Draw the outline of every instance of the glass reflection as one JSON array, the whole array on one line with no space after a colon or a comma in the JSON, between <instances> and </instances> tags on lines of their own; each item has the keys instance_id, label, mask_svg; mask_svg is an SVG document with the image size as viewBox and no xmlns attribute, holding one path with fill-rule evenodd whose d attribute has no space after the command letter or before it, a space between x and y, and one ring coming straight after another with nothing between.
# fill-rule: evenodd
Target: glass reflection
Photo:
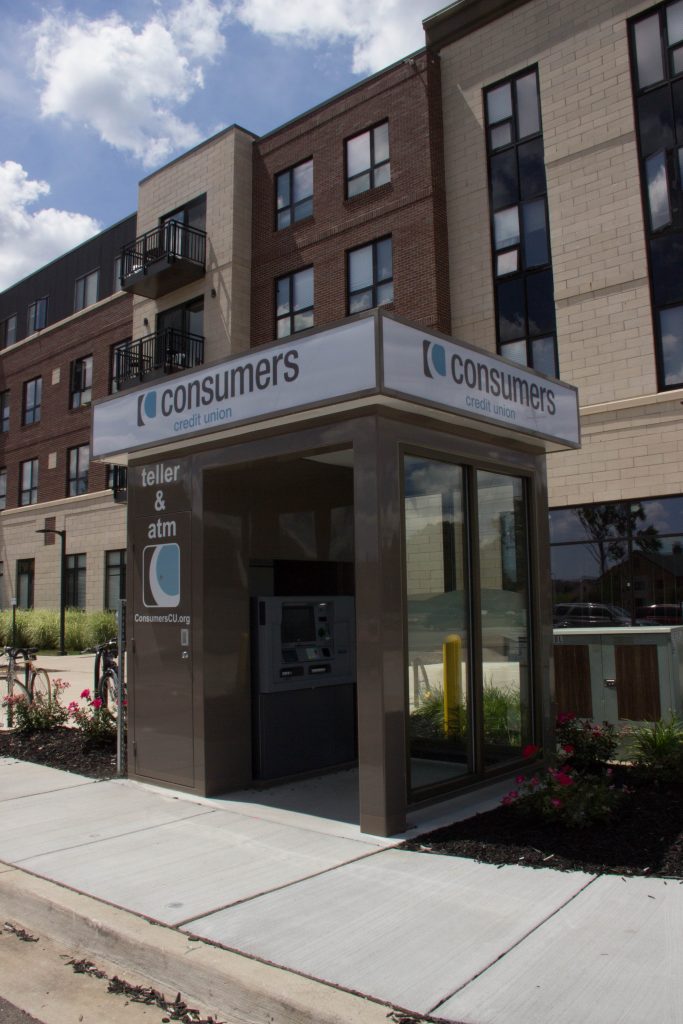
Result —
<instances>
[{"instance_id":1,"label":"glass reflection","mask_svg":"<svg viewBox=\"0 0 683 1024\"><path fill-rule=\"evenodd\" d=\"M518 111L518 138L524 138L540 131L540 113L538 99L538 91L536 73L532 73L516 80L517 107Z\"/></svg>"},{"instance_id":2,"label":"glass reflection","mask_svg":"<svg viewBox=\"0 0 683 1024\"><path fill-rule=\"evenodd\" d=\"M520 757L522 748L532 739L531 684L528 651L529 613L528 547L525 489L522 479L501 474L478 471L476 477L479 534L480 592L481 596L484 756L486 766L490 767Z\"/></svg>"},{"instance_id":3,"label":"glass reflection","mask_svg":"<svg viewBox=\"0 0 683 1024\"><path fill-rule=\"evenodd\" d=\"M683 383L683 306L661 310L660 315L661 349L665 386L674 386Z\"/></svg>"},{"instance_id":4,"label":"glass reflection","mask_svg":"<svg viewBox=\"0 0 683 1024\"><path fill-rule=\"evenodd\" d=\"M658 13L637 23L634 28L638 81L641 89L662 79L664 75Z\"/></svg>"},{"instance_id":5,"label":"glass reflection","mask_svg":"<svg viewBox=\"0 0 683 1024\"><path fill-rule=\"evenodd\" d=\"M671 223L671 212L668 179L666 165L666 154L663 150L646 160L645 165L649 207L652 230L656 230Z\"/></svg>"},{"instance_id":6,"label":"glass reflection","mask_svg":"<svg viewBox=\"0 0 683 1024\"><path fill-rule=\"evenodd\" d=\"M472 770L468 656L469 645L467 585L468 577L465 555L463 472L459 466L408 456L405 460L405 505L406 584L408 617L408 652L409 770L411 791L459 778Z\"/></svg>"}]
</instances>

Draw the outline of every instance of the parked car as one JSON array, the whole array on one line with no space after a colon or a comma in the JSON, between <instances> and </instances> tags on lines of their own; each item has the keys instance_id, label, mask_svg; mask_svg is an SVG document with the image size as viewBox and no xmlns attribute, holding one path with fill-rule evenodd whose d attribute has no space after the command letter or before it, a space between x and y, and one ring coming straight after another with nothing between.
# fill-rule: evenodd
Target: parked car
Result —
<instances>
[{"instance_id":1,"label":"parked car","mask_svg":"<svg viewBox=\"0 0 683 1024\"><path fill-rule=\"evenodd\" d=\"M590 602L579 602L558 604L554 606L553 615L553 623L556 628L611 627L631 626L631 618L628 612L624 609L614 605Z\"/></svg>"},{"instance_id":2,"label":"parked car","mask_svg":"<svg viewBox=\"0 0 683 1024\"><path fill-rule=\"evenodd\" d=\"M683 616L682 605L673 603L669 604L653 604L636 609L637 623L640 625L683 625Z\"/></svg>"}]
</instances>

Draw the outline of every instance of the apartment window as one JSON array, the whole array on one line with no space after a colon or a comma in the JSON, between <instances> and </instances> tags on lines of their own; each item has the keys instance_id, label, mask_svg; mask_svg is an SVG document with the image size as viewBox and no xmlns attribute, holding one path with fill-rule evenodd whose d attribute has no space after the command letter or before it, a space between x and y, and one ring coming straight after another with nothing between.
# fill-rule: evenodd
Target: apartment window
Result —
<instances>
[{"instance_id":1,"label":"apartment window","mask_svg":"<svg viewBox=\"0 0 683 1024\"><path fill-rule=\"evenodd\" d=\"M65 599L67 607L85 609L86 587L86 556L83 552L66 556L65 573Z\"/></svg>"},{"instance_id":2,"label":"apartment window","mask_svg":"<svg viewBox=\"0 0 683 1024\"><path fill-rule=\"evenodd\" d=\"M74 448L68 450L68 469L67 496L74 496L86 493L88 488L88 476L90 452L89 445L84 445Z\"/></svg>"},{"instance_id":3,"label":"apartment window","mask_svg":"<svg viewBox=\"0 0 683 1024\"><path fill-rule=\"evenodd\" d=\"M119 496L124 497L127 487L127 468L124 466L120 466L112 464L108 464L106 468L106 487L114 492L115 499Z\"/></svg>"},{"instance_id":4,"label":"apartment window","mask_svg":"<svg viewBox=\"0 0 683 1024\"><path fill-rule=\"evenodd\" d=\"M485 90L485 103L494 284L496 302L498 351L509 359L553 376L558 376L555 310L547 206L547 194L537 72L532 68Z\"/></svg>"},{"instance_id":5,"label":"apartment window","mask_svg":"<svg viewBox=\"0 0 683 1024\"><path fill-rule=\"evenodd\" d=\"M40 422L41 416L42 386L42 378L39 377L28 381L24 383L23 406L23 410L22 421L24 425L28 425Z\"/></svg>"},{"instance_id":6,"label":"apartment window","mask_svg":"<svg viewBox=\"0 0 683 1024\"><path fill-rule=\"evenodd\" d=\"M119 601L125 597L126 577L126 552L125 549L105 551L105 584L104 607L109 610L117 610Z\"/></svg>"},{"instance_id":7,"label":"apartment window","mask_svg":"<svg viewBox=\"0 0 683 1024\"><path fill-rule=\"evenodd\" d=\"M388 237L349 252L347 257L348 299L348 313L352 314L393 302L393 277L392 238Z\"/></svg>"},{"instance_id":8,"label":"apartment window","mask_svg":"<svg viewBox=\"0 0 683 1024\"><path fill-rule=\"evenodd\" d=\"M350 198L356 195L389 182L391 178L389 151L389 141L388 122L384 122L346 141L346 177L347 197Z\"/></svg>"},{"instance_id":9,"label":"apartment window","mask_svg":"<svg viewBox=\"0 0 683 1024\"><path fill-rule=\"evenodd\" d=\"M277 229L282 229L313 214L313 161L310 159L276 175L276 195Z\"/></svg>"},{"instance_id":10,"label":"apartment window","mask_svg":"<svg viewBox=\"0 0 683 1024\"><path fill-rule=\"evenodd\" d=\"M31 334L45 327L47 320L47 306L48 300L46 296L28 305L27 326L27 333Z\"/></svg>"},{"instance_id":11,"label":"apartment window","mask_svg":"<svg viewBox=\"0 0 683 1024\"><path fill-rule=\"evenodd\" d=\"M78 359L71 364L70 408L75 409L91 403L92 395L93 357L89 355Z\"/></svg>"},{"instance_id":12,"label":"apartment window","mask_svg":"<svg viewBox=\"0 0 683 1024\"><path fill-rule=\"evenodd\" d=\"M121 382L136 377L140 377L140 347L131 345L131 339L127 339L112 346L111 350L110 393L117 393L121 388Z\"/></svg>"},{"instance_id":13,"label":"apartment window","mask_svg":"<svg viewBox=\"0 0 683 1024\"><path fill-rule=\"evenodd\" d=\"M36 503L38 499L38 490L39 460L35 458L20 463L20 484L19 505L24 506Z\"/></svg>"},{"instance_id":14,"label":"apartment window","mask_svg":"<svg viewBox=\"0 0 683 1024\"><path fill-rule=\"evenodd\" d=\"M121 290L121 282L123 259L121 255L114 258L113 290L113 292L117 292Z\"/></svg>"},{"instance_id":15,"label":"apartment window","mask_svg":"<svg viewBox=\"0 0 683 1024\"><path fill-rule=\"evenodd\" d=\"M276 310L277 338L283 338L313 326L314 320L314 269L310 267L301 271L279 278L276 283Z\"/></svg>"},{"instance_id":16,"label":"apartment window","mask_svg":"<svg viewBox=\"0 0 683 1024\"><path fill-rule=\"evenodd\" d=\"M659 388L663 390L683 386L683 277L681 273L683 254L683 5L677 0L652 9L630 23L632 73L646 236L648 251L650 286L656 345L656 360Z\"/></svg>"},{"instance_id":17,"label":"apartment window","mask_svg":"<svg viewBox=\"0 0 683 1024\"><path fill-rule=\"evenodd\" d=\"M35 573L34 564L34 559L22 559L17 561L16 566L16 583L17 605L19 608L28 609L33 608L34 598L34 577Z\"/></svg>"},{"instance_id":18,"label":"apartment window","mask_svg":"<svg viewBox=\"0 0 683 1024\"><path fill-rule=\"evenodd\" d=\"M0 349L6 348L16 342L17 326L17 316L15 314L0 322Z\"/></svg>"},{"instance_id":19,"label":"apartment window","mask_svg":"<svg viewBox=\"0 0 683 1024\"><path fill-rule=\"evenodd\" d=\"M6 468L0 468L0 510L6 509L7 493L7 472Z\"/></svg>"},{"instance_id":20,"label":"apartment window","mask_svg":"<svg viewBox=\"0 0 683 1024\"><path fill-rule=\"evenodd\" d=\"M10 423L10 390L6 390L0 393L0 432L4 433L9 431Z\"/></svg>"},{"instance_id":21,"label":"apartment window","mask_svg":"<svg viewBox=\"0 0 683 1024\"><path fill-rule=\"evenodd\" d=\"M99 295L99 270L95 270L76 280L75 289L74 311L79 311L97 302Z\"/></svg>"}]
</instances>

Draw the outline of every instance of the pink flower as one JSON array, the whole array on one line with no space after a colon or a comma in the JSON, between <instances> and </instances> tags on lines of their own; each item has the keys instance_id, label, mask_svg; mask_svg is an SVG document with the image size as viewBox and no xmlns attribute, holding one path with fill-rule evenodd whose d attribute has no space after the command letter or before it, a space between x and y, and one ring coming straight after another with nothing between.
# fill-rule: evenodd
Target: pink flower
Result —
<instances>
[{"instance_id":1,"label":"pink flower","mask_svg":"<svg viewBox=\"0 0 683 1024\"><path fill-rule=\"evenodd\" d=\"M558 798L551 798L550 802L553 807L557 809L561 808L563 805L562 801Z\"/></svg>"},{"instance_id":2,"label":"pink flower","mask_svg":"<svg viewBox=\"0 0 683 1024\"><path fill-rule=\"evenodd\" d=\"M98 709L102 706L103 702L101 698L95 698L92 702L92 707L96 709Z\"/></svg>"},{"instance_id":3,"label":"pink flower","mask_svg":"<svg viewBox=\"0 0 683 1024\"><path fill-rule=\"evenodd\" d=\"M82 691L80 695L81 699L89 699L90 697L90 689L86 689Z\"/></svg>"},{"instance_id":4,"label":"pink flower","mask_svg":"<svg viewBox=\"0 0 683 1024\"><path fill-rule=\"evenodd\" d=\"M540 784L540 780L538 776L534 774L529 781L531 786L537 786Z\"/></svg>"},{"instance_id":5,"label":"pink flower","mask_svg":"<svg viewBox=\"0 0 683 1024\"><path fill-rule=\"evenodd\" d=\"M541 748L535 744L529 744L522 749L522 755L525 759L529 759L533 757L538 753L539 753Z\"/></svg>"},{"instance_id":6,"label":"pink flower","mask_svg":"<svg viewBox=\"0 0 683 1024\"><path fill-rule=\"evenodd\" d=\"M562 746L562 750L567 754L570 755L574 753L575 749L573 745L568 743Z\"/></svg>"},{"instance_id":7,"label":"pink flower","mask_svg":"<svg viewBox=\"0 0 683 1024\"><path fill-rule=\"evenodd\" d=\"M68 706L68 711L73 714L74 712L78 710L78 705L75 701L71 701Z\"/></svg>"},{"instance_id":8,"label":"pink flower","mask_svg":"<svg viewBox=\"0 0 683 1024\"><path fill-rule=\"evenodd\" d=\"M526 781L526 779L524 775L520 775L516 776L515 781L516 783L521 785L522 784Z\"/></svg>"},{"instance_id":9,"label":"pink flower","mask_svg":"<svg viewBox=\"0 0 683 1024\"><path fill-rule=\"evenodd\" d=\"M502 805L507 806L511 805L517 799L518 795L517 791L511 791L510 793L503 797L501 801Z\"/></svg>"},{"instance_id":10,"label":"pink flower","mask_svg":"<svg viewBox=\"0 0 683 1024\"><path fill-rule=\"evenodd\" d=\"M560 786L564 787L573 785L574 780L572 779L570 775L566 774L563 772L557 772L555 776L555 780Z\"/></svg>"}]
</instances>

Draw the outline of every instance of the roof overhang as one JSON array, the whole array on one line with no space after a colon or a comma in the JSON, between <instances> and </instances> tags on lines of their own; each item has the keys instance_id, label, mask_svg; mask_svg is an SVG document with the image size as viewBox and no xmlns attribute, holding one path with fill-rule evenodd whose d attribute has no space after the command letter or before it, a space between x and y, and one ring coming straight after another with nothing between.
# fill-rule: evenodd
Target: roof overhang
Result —
<instances>
[{"instance_id":1,"label":"roof overhang","mask_svg":"<svg viewBox=\"0 0 683 1024\"><path fill-rule=\"evenodd\" d=\"M91 457L124 465L133 454L155 455L222 440L230 441L340 413L385 406L408 416L418 413L455 429L474 429L509 442L515 440L545 452L580 447L578 395L574 387L509 361L377 310L326 329L310 332L213 364L99 401L93 407Z\"/></svg>"}]
</instances>

